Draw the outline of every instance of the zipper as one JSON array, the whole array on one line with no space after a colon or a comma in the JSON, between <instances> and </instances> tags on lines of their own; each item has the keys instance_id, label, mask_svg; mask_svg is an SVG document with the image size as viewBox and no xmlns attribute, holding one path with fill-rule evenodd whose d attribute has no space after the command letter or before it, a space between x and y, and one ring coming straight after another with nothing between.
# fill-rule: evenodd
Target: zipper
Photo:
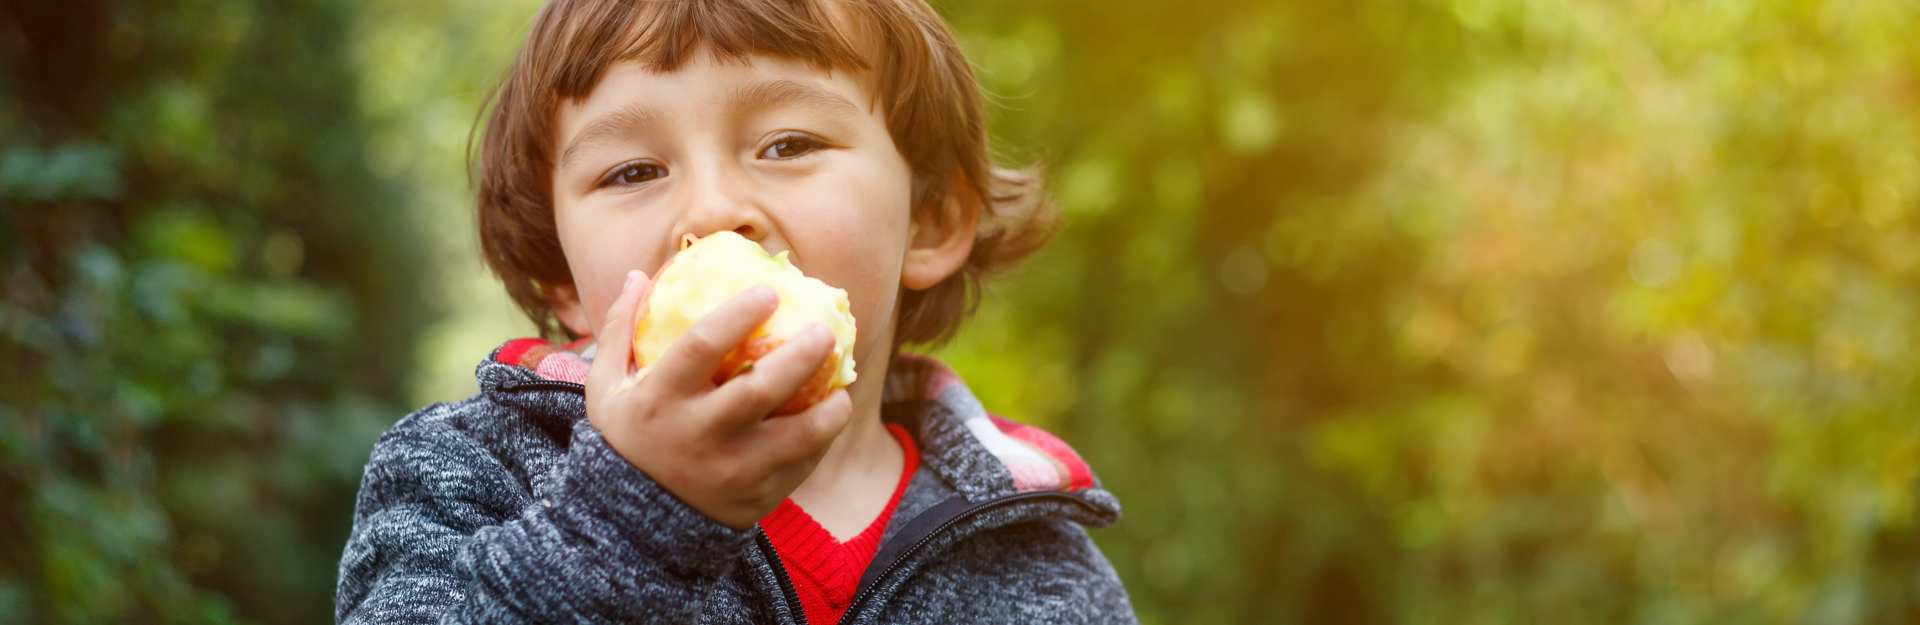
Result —
<instances>
[{"instance_id":1,"label":"zipper","mask_svg":"<svg viewBox=\"0 0 1920 625\"><path fill-rule=\"evenodd\" d=\"M756 529L755 534L756 544L763 556L769 563L773 571L781 593L790 613L800 625L807 625L805 611L799 600L792 582L770 539L763 530ZM541 379L529 381L510 380L502 382L498 387L501 391L513 392L549 390L584 394L584 384L562 381Z\"/></svg>"},{"instance_id":2,"label":"zipper","mask_svg":"<svg viewBox=\"0 0 1920 625\"><path fill-rule=\"evenodd\" d=\"M1037 491L1010 495L972 506L943 521L931 531L895 556L874 580L873 584L861 589L850 604L842 619L857 618L878 587L909 560L942 534L958 523L985 512L1025 501L1039 499L1059 499L1072 502L1088 508L1094 507L1077 496L1058 491Z\"/></svg>"},{"instance_id":3,"label":"zipper","mask_svg":"<svg viewBox=\"0 0 1920 625\"><path fill-rule=\"evenodd\" d=\"M805 612L792 582L770 539L763 530L756 529L755 533L756 543L764 558L769 562L789 612L800 625L808 625ZM555 380L540 379L531 381L509 380L503 382L497 387L504 392L540 391L545 390L568 392L584 395L584 384Z\"/></svg>"},{"instance_id":4,"label":"zipper","mask_svg":"<svg viewBox=\"0 0 1920 625\"><path fill-rule=\"evenodd\" d=\"M805 610L798 597L792 582L778 553L764 530L756 529L756 543L764 558L768 561L774 573L784 601L788 607L789 612L800 625L808 625Z\"/></svg>"},{"instance_id":5,"label":"zipper","mask_svg":"<svg viewBox=\"0 0 1920 625\"><path fill-rule=\"evenodd\" d=\"M797 592L785 567L770 539L763 530L755 529L756 545L773 570L783 600L787 605L789 613L799 625L808 625L805 611L798 597ZM498 389L504 392L542 391L557 391L574 393L584 395L584 384L555 380L539 379L530 381L514 380L507 380L498 385Z\"/></svg>"},{"instance_id":6,"label":"zipper","mask_svg":"<svg viewBox=\"0 0 1920 625\"><path fill-rule=\"evenodd\" d=\"M498 389L505 392L552 390L570 392L584 395L584 385L579 383L543 379L530 381L508 380L499 384Z\"/></svg>"},{"instance_id":7,"label":"zipper","mask_svg":"<svg viewBox=\"0 0 1920 625\"><path fill-rule=\"evenodd\" d=\"M942 534L958 523L983 513L1017 503L1040 499L1061 499L1092 509L1093 505L1076 496L1062 491L1037 491L1010 495L972 506L943 521L931 531L895 556L875 579L873 584L861 589L844 613L843 620L858 617L880 583L892 575L909 560ZM808 625L804 609L784 565L770 539L763 530L756 530L756 543L764 558L769 562L789 612L800 625ZM510 380L502 382L498 388L505 392L552 390L584 395L584 384L555 380L540 379L528 381Z\"/></svg>"}]
</instances>

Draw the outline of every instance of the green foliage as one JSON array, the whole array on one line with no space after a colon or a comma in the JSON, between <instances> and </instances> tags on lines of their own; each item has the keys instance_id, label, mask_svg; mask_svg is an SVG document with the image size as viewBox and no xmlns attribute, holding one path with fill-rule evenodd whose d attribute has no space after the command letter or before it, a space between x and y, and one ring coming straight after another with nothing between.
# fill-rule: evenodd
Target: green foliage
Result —
<instances>
[{"instance_id":1,"label":"green foliage","mask_svg":"<svg viewBox=\"0 0 1920 625\"><path fill-rule=\"evenodd\" d=\"M223 0L12 3L0 20L5 72L0 81L0 211L0 363L0 532L0 623L323 622L331 618L332 589L361 467L376 436L397 416L411 352L403 346L423 321L405 215L392 209L394 193L363 165L365 135L342 48L351 6L330 0L300 0L264 6Z\"/></svg>"},{"instance_id":2,"label":"green foliage","mask_svg":"<svg viewBox=\"0 0 1920 625\"><path fill-rule=\"evenodd\" d=\"M1852 623L1920 620L1919 423L1913 420L1920 347L1910 329L1920 291L1920 10L1908 3L1433 0L1410 2L939 2L999 105L992 128L1008 161L1047 164L1068 228L1028 269L991 287L985 310L945 351L992 409L1054 429L1084 453L1128 508L1118 527L1096 533L1148 623ZM538 3L172 0L154 4L97 0L41 9L15 2L0 29L0 284L0 532L27 539L0 541L0 622L324 621L360 466L378 431L420 400L464 396L477 355L524 328L473 254L462 150L489 73L499 71Z\"/></svg>"},{"instance_id":3,"label":"green foliage","mask_svg":"<svg viewBox=\"0 0 1920 625\"><path fill-rule=\"evenodd\" d=\"M1019 278L990 293L988 309L947 355L996 409L1055 428L1080 447L1128 507L1117 529L1096 533L1148 622L1798 623L1911 622L1920 617L1920 537L1913 518L1920 452L1914 374L1920 354L1912 329L1919 279L1920 123L1916 119L1920 10L1901 2L1623 3L1472 0L1420 3L1100 3L1061 1L944 3L1003 105L996 136L1049 163L1070 224L1054 246Z\"/></svg>"}]
</instances>

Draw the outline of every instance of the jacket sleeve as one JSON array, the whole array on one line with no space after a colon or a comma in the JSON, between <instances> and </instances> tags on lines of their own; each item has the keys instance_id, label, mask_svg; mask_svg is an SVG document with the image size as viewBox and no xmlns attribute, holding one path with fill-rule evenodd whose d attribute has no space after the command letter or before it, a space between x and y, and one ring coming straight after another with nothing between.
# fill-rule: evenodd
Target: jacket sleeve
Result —
<instances>
[{"instance_id":1,"label":"jacket sleeve","mask_svg":"<svg viewBox=\"0 0 1920 625\"><path fill-rule=\"evenodd\" d=\"M1008 542L1023 543L1019 548L1022 553L1040 557L1020 560L1030 568L1020 576L1034 585L1034 595L1039 601L1015 611L1020 617L1007 622L1013 622L1030 617L1043 617L1046 622L1098 625L1139 625L1127 592L1115 569L1082 526L1070 521L1054 519L1015 526Z\"/></svg>"},{"instance_id":2,"label":"jacket sleeve","mask_svg":"<svg viewBox=\"0 0 1920 625\"><path fill-rule=\"evenodd\" d=\"M1097 580L1092 590L1091 621L1124 625L1138 625L1139 621L1126 590L1115 569L1082 527L1076 524L1065 529L1075 534L1076 542L1083 551L1089 576Z\"/></svg>"},{"instance_id":3,"label":"jacket sleeve","mask_svg":"<svg viewBox=\"0 0 1920 625\"><path fill-rule=\"evenodd\" d=\"M1137 625L1138 621L1126 591L1115 570L1084 529L1075 522L1062 519L1041 519L1010 525L966 539L915 574L915 582L890 604L880 622L943 622L989 624Z\"/></svg>"},{"instance_id":4,"label":"jacket sleeve","mask_svg":"<svg viewBox=\"0 0 1920 625\"><path fill-rule=\"evenodd\" d=\"M576 622L692 623L697 620L704 596L751 543L751 533L728 528L686 505L620 457L585 420L577 424L550 498L528 503L525 486L479 443L452 430L396 427L376 448L363 477L352 531L341 566L335 620L352 624Z\"/></svg>"}]
</instances>

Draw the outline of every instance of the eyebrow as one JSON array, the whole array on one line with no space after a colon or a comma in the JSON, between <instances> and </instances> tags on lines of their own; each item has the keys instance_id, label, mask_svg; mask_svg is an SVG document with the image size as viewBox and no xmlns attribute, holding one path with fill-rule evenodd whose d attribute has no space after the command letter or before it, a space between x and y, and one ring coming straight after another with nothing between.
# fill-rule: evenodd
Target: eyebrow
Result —
<instances>
[{"instance_id":1,"label":"eyebrow","mask_svg":"<svg viewBox=\"0 0 1920 625\"><path fill-rule=\"evenodd\" d=\"M726 108L738 115L745 115L781 106L791 106L823 115L863 115L861 109L842 96L824 87L791 80L772 80L758 82L738 88L726 99ZM558 163L563 169L580 153L601 142L641 129L665 125L661 115L655 110L635 103L604 114L586 126L570 140Z\"/></svg>"},{"instance_id":2,"label":"eyebrow","mask_svg":"<svg viewBox=\"0 0 1920 625\"><path fill-rule=\"evenodd\" d=\"M641 105L634 104L619 108L597 118L576 134L562 153L559 165L563 169L581 152L597 144L621 135L643 128L655 127L663 125L663 120L657 111Z\"/></svg>"},{"instance_id":3,"label":"eyebrow","mask_svg":"<svg viewBox=\"0 0 1920 625\"><path fill-rule=\"evenodd\" d=\"M820 114L837 115L844 114L859 115L863 112L850 101L838 94L821 86L790 80L771 80L753 83L737 89L728 99L729 108L743 114L756 112L782 105L789 105Z\"/></svg>"}]
</instances>

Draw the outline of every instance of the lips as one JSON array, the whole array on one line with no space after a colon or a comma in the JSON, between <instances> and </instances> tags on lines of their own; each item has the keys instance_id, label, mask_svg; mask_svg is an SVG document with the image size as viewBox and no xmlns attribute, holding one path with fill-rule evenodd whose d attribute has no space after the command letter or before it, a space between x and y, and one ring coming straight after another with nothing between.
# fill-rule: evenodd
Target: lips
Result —
<instances>
[{"instance_id":1,"label":"lips","mask_svg":"<svg viewBox=\"0 0 1920 625\"><path fill-rule=\"evenodd\" d=\"M803 274L782 252L771 256L757 244L731 231L722 231L703 238L689 236L682 240L682 249L655 275L644 313L637 323L633 344L634 363L643 371L660 357L691 325L737 294L761 283L773 288L780 298L777 311L726 356L714 375L716 385L751 370L752 364L787 342L812 323L821 323L836 339L830 356L793 396L773 411L774 416L800 412L825 398L832 390L850 385L856 377L851 353L857 333L846 292Z\"/></svg>"}]
</instances>

